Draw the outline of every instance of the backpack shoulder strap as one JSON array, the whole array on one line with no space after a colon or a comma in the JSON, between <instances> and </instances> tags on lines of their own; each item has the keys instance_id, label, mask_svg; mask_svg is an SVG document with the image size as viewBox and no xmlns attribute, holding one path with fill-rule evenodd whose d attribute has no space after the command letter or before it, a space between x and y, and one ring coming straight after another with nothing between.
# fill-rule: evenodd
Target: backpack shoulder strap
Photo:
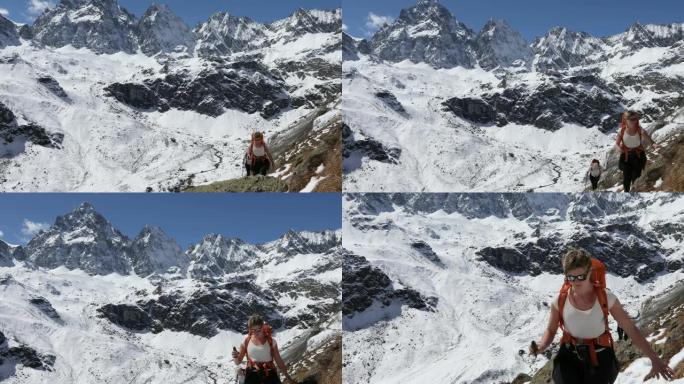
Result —
<instances>
[{"instance_id":1,"label":"backpack shoulder strap","mask_svg":"<svg viewBox=\"0 0 684 384\"><path fill-rule=\"evenodd\" d=\"M244 344L245 354L249 365L252 365L253 362L249 356L248 350L248 346L251 339L251 334L245 338Z\"/></svg>"},{"instance_id":2,"label":"backpack shoulder strap","mask_svg":"<svg viewBox=\"0 0 684 384\"><path fill-rule=\"evenodd\" d=\"M607 294L605 288L600 287L596 287L595 292L602 311L604 316L604 322L606 331L609 331L608 320L609 313Z\"/></svg>"},{"instance_id":3,"label":"backpack shoulder strap","mask_svg":"<svg viewBox=\"0 0 684 384\"><path fill-rule=\"evenodd\" d=\"M559 314L559 325L561 329L565 334L565 330L563 316L563 312L570 288L570 284L565 283L561 288L558 298L558 304L557 302Z\"/></svg>"},{"instance_id":4,"label":"backpack shoulder strap","mask_svg":"<svg viewBox=\"0 0 684 384\"><path fill-rule=\"evenodd\" d=\"M271 355L272 360L275 360L275 351L274 342L271 336L269 336L268 335L267 340L269 344Z\"/></svg>"}]
</instances>

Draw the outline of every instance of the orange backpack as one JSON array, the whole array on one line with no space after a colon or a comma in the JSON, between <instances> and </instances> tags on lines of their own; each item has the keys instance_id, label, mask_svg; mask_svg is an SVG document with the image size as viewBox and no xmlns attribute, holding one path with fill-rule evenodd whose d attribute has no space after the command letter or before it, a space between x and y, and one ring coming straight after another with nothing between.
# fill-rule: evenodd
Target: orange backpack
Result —
<instances>
[{"instance_id":1,"label":"orange backpack","mask_svg":"<svg viewBox=\"0 0 684 384\"><path fill-rule=\"evenodd\" d=\"M606 290L606 267L599 259L591 258L591 266L589 274L589 278L593 286L596 295L604 316L605 332L595 339L579 339L572 336L565 328L563 318L563 312L566 300L568 296L570 285L566 280L561 288L558 299L559 321L559 325L563 333L561 340L561 344L570 343L575 345L580 344L588 344L591 360L593 366L598 366L598 358L596 354L595 345L606 347L613 347L613 341L608 322L609 310Z\"/></svg>"},{"instance_id":2,"label":"orange backpack","mask_svg":"<svg viewBox=\"0 0 684 384\"><path fill-rule=\"evenodd\" d=\"M635 148L628 148L624 143L624 134L626 130L627 126L627 121L624 114L621 119L621 127L619 135L621 139L620 143L620 148L624 155L624 161L627 162L628 160L628 151L632 150L636 151L637 156L640 157L641 153L645 151L643 146L642 139L642 129L639 123L637 123L637 134L639 135L640 145Z\"/></svg>"},{"instance_id":3,"label":"orange backpack","mask_svg":"<svg viewBox=\"0 0 684 384\"><path fill-rule=\"evenodd\" d=\"M250 357L248 351L248 345L251 340L252 336L251 329L249 333L244 342L244 347L245 353L247 360L247 368L251 367L265 371L264 372L265 376L268 376L271 370L275 371L276 367L273 361L269 362L254 362ZM274 359L275 353L274 346L272 336L272 327L265 323L262 327L262 331L268 343L270 348L271 358Z\"/></svg>"}]
</instances>

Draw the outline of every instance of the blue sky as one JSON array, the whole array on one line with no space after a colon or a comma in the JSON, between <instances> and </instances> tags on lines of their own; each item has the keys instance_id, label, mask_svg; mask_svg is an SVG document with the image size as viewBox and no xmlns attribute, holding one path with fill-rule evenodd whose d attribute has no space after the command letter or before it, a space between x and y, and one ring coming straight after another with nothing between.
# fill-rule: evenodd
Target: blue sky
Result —
<instances>
[{"instance_id":1,"label":"blue sky","mask_svg":"<svg viewBox=\"0 0 684 384\"><path fill-rule=\"evenodd\" d=\"M166 4L190 26L194 28L197 24L204 21L214 12L225 11L240 16L247 16L259 22L268 22L289 16L298 8L311 9L333 9L341 6L341 0L197 0L157 0L162 4ZM9 18L16 22L25 23L30 23L30 18L35 16L46 3L58 4L60 0L0 0L0 14L4 8L9 14ZM137 16L141 16L153 0L118 0L119 4Z\"/></svg>"},{"instance_id":2,"label":"blue sky","mask_svg":"<svg viewBox=\"0 0 684 384\"><path fill-rule=\"evenodd\" d=\"M650 23L684 22L684 0L659 0L655 1L633 0L562 0L440 0L441 4L449 8L456 18L477 32L483 27L487 20L491 18L507 20L509 24L529 41L544 34L554 26L564 26L576 31L584 31L599 37L624 32L633 22ZM349 34L359 37L367 37L369 31L374 29L366 24L370 21L374 21L376 25L382 23L383 17L397 18L402 9L415 4L416 0L343 0L343 20ZM368 18L371 12L378 17Z\"/></svg>"},{"instance_id":3,"label":"blue sky","mask_svg":"<svg viewBox=\"0 0 684 384\"><path fill-rule=\"evenodd\" d=\"M208 194L82 194L78 193L60 194L29 193L24 194L5 193L0 195L0 230L3 234L0 238L12 244L23 244L29 233L43 226L48 226L54 223L56 216L72 211L86 200L118 229L131 238L135 237L146 224L160 227L184 248L210 233L219 233L232 237L237 237L251 243L260 243L275 239L285 233L288 229L307 230L340 229L341 225L341 195L336 193L292 194L226 194L222 193Z\"/></svg>"}]
</instances>

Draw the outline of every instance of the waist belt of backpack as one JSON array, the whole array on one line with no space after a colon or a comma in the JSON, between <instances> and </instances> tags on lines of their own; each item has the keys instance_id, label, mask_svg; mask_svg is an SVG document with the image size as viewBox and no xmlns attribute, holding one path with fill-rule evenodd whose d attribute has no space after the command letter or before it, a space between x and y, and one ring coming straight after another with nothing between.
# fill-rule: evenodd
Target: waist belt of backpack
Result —
<instances>
[{"instance_id":1,"label":"waist belt of backpack","mask_svg":"<svg viewBox=\"0 0 684 384\"><path fill-rule=\"evenodd\" d=\"M623 143L622 148L622 150L624 154L624 157L625 161L628 161L628 157L629 153L634 152L637 156L639 158L641 157L641 153L645 151L643 147L641 145L637 147L633 148L626 147Z\"/></svg>"},{"instance_id":2,"label":"waist belt of backpack","mask_svg":"<svg viewBox=\"0 0 684 384\"><path fill-rule=\"evenodd\" d=\"M258 362L250 361L252 362L248 362L248 368L252 368L258 371L263 371L265 376L267 376L272 372L270 371L276 372L276 368L275 364L271 361L272 362Z\"/></svg>"},{"instance_id":3,"label":"waist belt of backpack","mask_svg":"<svg viewBox=\"0 0 684 384\"><path fill-rule=\"evenodd\" d=\"M561 340L561 344L572 344L575 348L579 345L587 345L589 350L590 359L593 367L599 366L597 352L599 352L603 349L601 348L597 351L597 346L602 347L608 348L612 347L612 339L609 333L607 332L601 335L597 338L589 339L573 338L569 333L565 332Z\"/></svg>"}]
</instances>

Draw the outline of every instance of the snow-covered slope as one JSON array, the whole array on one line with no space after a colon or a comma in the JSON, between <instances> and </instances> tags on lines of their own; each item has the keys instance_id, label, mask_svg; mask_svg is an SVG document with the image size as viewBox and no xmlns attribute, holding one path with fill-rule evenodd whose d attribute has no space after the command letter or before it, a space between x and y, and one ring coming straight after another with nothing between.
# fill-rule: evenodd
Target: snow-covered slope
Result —
<instances>
[{"instance_id":1,"label":"snow-covered slope","mask_svg":"<svg viewBox=\"0 0 684 384\"><path fill-rule=\"evenodd\" d=\"M643 112L642 124L666 150L651 156L652 163L658 170L644 172L651 188L658 190L648 174L669 174L662 165L677 157L663 154L676 146L684 126L679 117L684 109L681 93L684 89L684 46L680 24L633 26L625 33L602 38L560 27L554 28L531 44L504 21L489 21L481 31L457 34L442 30L459 24L445 7L434 1L423 1L401 12L403 16L380 30L368 41L344 36L343 89L342 106L347 133L345 140L344 191L468 192L473 191L582 191L587 187L586 172L592 159L598 159L605 165L618 156L611 152L618 131L619 113L629 108ZM605 189L617 190L622 184L612 177ZM429 27L431 34L407 33ZM455 54L467 55L468 60L446 57Z\"/></svg>"},{"instance_id":2,"label":"snow-covered slope","mask_svg":"<svg viewBox=\"0 0 684 384\"><path fill-rule=\"evenodd\" d=\"M532 341L539 339L548 319L549 306L562 283L560 257L568 247L581 246L606 262L609 271L608 284L632 316L636 316L642 304L649 298L667 291L684 280L681 230L684 213L684 198L675 194L628 195L606 194L346 194L344 198L343 245L345 249L343 277L344 383L392 383L396 382L473 383L511 382L519 373L533 374L548 361L541 357L536 360L517 354Z\"/></svg>"},{"instance_id":3,"label":"snow-covered slope","mask_svg":"<svg viewBox=\"0 0 684 384\"><path fill-rule=\"evenodd\" d=\"M5 127L0 118L0 191L167 191L239 177L244 173L242 162L250 134L257 130L265 132L267 140L275 134L296 130L300 121L317 111L335 109L341 94L341 11L297 10L291 17L269 24L261 24L223 13L215 14L193 32L166 6L153 4L138 21L113 0L65 0L38 18L33 26L34 39L18 39L16 26L10 22L9 38L0 38L0 110L8 109L13 115ZM36 132L42 137L56 137L60 140L35 140Z\"/></svg>"},{"instance_id":4,"label":"snow-covered slope","mask_svg":"<svg viewBox=\"0 0 684 384\"><path fill-rule=\"evenodd\" d=\"M288 364L296 364L297 377L301 380L320 374L321 360L333 357L335 352L327 348L341 338L341 231L290 232L267 244L249 244L237 239L230 241L219 235L209 236L183 253L175 242L157 228L146 226L132 242L124 237L87 203L72 212L58 218L54 226L38 235L25 247L10 246L0 240L0 331L9 344L0 343L0 363L0 381L11 383L166 383L225 383L234 378L234 365L229 359L231 347L242 342L248 317L254 313L261 313L275 329L275 337ZM245 255L238 264L229 264L238 259L233 255ZM192 273L198 270L207 271L203 274Z\"/></svg>"}]
</instances>

